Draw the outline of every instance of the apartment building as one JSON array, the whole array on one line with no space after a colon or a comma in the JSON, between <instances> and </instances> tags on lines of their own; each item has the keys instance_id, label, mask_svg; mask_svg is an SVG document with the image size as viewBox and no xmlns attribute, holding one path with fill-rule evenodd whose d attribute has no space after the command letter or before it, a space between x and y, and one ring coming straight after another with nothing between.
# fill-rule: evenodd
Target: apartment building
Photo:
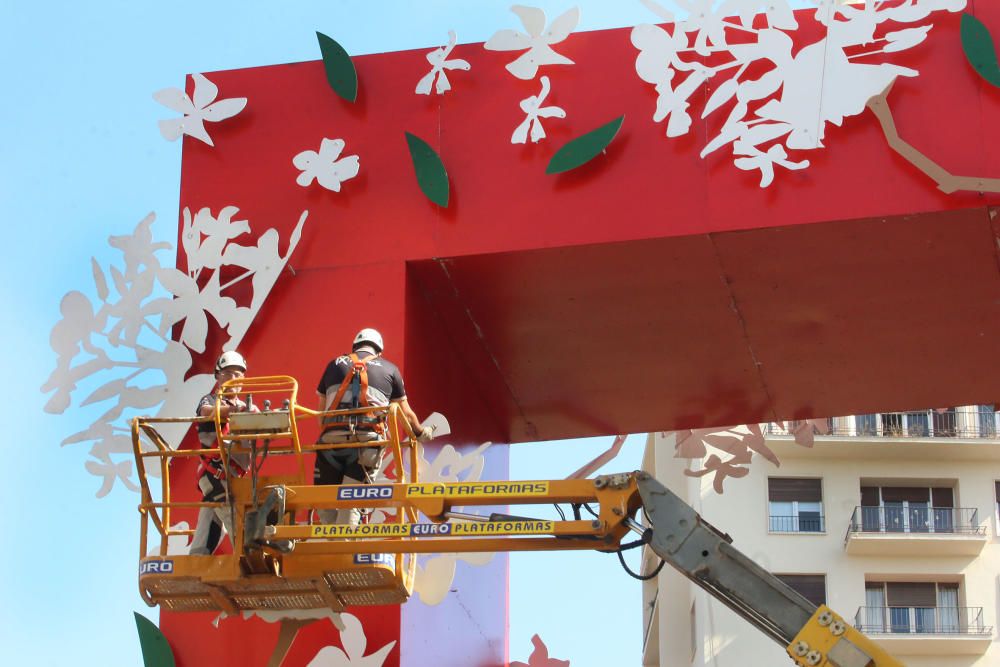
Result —
<instances>
[{"instance_id":1,"label":"apartment building","mask_svg":"<svg viewBox=\"0 0 1000 667\"><path fill-rule=\"evenodd\" d=\"M746 477L725 479L722 496L713 491L711 474L698 479L682 474L689 461L675 458L675 434L655 434L648 437L643 467L685 499L710 522L730 536L741 551L815 603L826 603L910 667L1000 667L1000 645L996 630L1000 609L1000 444L997 415L991 407L971 406L949 410L851 416L828 420L829 436L817 436L811 449L802 446L776 425L765 426L766 444L781 460L777 467L756 454ZM792 664L782 648L668 567L644 586L644 666L768 667ZM650 571L659 560L647 551L643 570Z\"/></svg>"}]
</instances>

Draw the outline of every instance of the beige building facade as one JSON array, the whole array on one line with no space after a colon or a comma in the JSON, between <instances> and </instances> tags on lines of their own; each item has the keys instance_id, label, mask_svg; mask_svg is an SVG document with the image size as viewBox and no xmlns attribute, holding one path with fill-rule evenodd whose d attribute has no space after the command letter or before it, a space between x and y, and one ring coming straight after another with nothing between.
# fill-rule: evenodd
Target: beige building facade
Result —
<instances>
[{"instance_id":1,"label":"beige building facade","mask_svg":"<svg viewBox=\"0 0 1000 667\"><path fill-rule=\"evenodd\" d=\"M676 434L649 435L643 466L729 536L736 547L814 602L824 602L911 667L1000 667L1000 645L996 630L1000 608L1000 529L997 510L1000 487L1000 445L993 411L973 406L942 413L928 411L835 418L828 423L833 435L816 437L812 448L802 447L776 426L765 427L766 444L781 459L778 467L755 454L747 476L726 479L722 496L713 491L712 475L696 478L683 474L690 461L676 458ZM666 667L766 667L792 664L782 648L667 566L658 577L644 584L644 665ZM659 561L650 551L644 556L643 571L650 571Z\"/></svg>"}]
</instances>

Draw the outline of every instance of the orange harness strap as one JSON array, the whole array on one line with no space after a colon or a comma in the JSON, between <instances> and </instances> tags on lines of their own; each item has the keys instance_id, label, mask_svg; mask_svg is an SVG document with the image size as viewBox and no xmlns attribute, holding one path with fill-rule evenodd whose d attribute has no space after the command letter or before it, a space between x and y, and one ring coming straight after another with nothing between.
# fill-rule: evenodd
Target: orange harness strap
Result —
<instances>
[{"instance_id":1,"label":"orange harness strap","mask_svg":"<svg viewBox=\"0 0 1000 667\"><path fill-rule=\"evenodd\" d=\"M345 376L328 408L329 409L338 409L347 389L353 381L355 375L359 376L360 384L358 402L359 407L369 407L368 392L369 384L367 370L367 364L379 355L370 355L363 360L359 359L357 353L351 352L350 357L352 364L352 371ZM347 428L356 423L351 421L335 422L326 424L322 432L325 433L329 430ZM373 430L379 433L384 433L386 424L381 420L372 423ZM370 417L370 413L365 413Z\"/></svg>"}]
</instances>

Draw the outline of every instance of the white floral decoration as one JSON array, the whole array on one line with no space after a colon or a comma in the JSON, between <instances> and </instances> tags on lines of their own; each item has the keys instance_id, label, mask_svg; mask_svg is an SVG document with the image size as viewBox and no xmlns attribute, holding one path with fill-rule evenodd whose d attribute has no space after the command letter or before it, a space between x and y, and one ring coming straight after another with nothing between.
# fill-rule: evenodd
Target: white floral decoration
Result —
<instances>
[{"instance_id":1,"label":"white floral decoration","mask_svg":"<svg viewBox=\"0 0 1000 667\"><path fill-rule=\"evenodd\" d=\"M494 553L444 553L418 557L414 582L414 592L418 594L422 603L432 606L440 604L447 596L454 580L459 562L474 566L484 566L494 558ZM485 467L485 453L492 444L487 442L463 454L449 444L444 445L431 462L427 460L422 449L418 463L419 471L420 482L475 482L480 480Z\"/></svg>"},{"instance_id":2,"label":"white floral decoration","mask_svg":"<svg viewBox=\"0 0 1000 667\"><path fill-rule=\"evenodd\" d=\"M448 33L449 39L448 44L438 48L426 54L426 58L432 67L431 71L419 80L414 92L418 94L431 95L432 85L436 83L433 88L437 94L443 94L452 88L446 72L448 70L459 70L468 71L472 67L465 59L447 59L457 42L457 34L451 29Z\"/></svg>"},{"instance_id":3,"label":"white floral decoration","mask_svg":"<svg viewBox=\"0 0 1000 667\"><path fill-rule=\"evenodd\" d=\"M884 26L920 22L937 10L956 12L965 7L967 0L903 0L898 3L867 1L861 6L846 5L838 0L814 0L814 18L825 30L825 37L796 51L787 32L799 26L787 0L672 0L687 18L666 29L652 24L636 25L630 37L638 52L635 69L642 80L653 85L658 95L653 122L667 122L667 137L687 135L692 123L688 110L695 91L720 75L729 77L716 85L702 112L702 119L727 107L727 117L718 134L710 139L701 152L703 158L726 145L731 146L736 168L760 172L760 187L772 184L776 166L795 171L809 166L808 160L789 160L789 152L821 149L827 124L841 125L845 118L862 113L871 98L881 93L899 76L918 76L918 71L889 63L870 63L871 57L906 50L924 41L932 24L887 31ZM672 21L673 14L653 0L642 2L662 19ZM754 28L754 17L763 12L767 26ZM744 76L750 69L765 72L752 80ZM729 35L740 32L741 38L730 44Z\"/></svg>"},{"instance_id":4,"label":"white floral decoration","mask_svg":"<svg viewBox=\"0 0 1000 667\"><path fill-rule=\"evenodd\" d=\"M365 655L367 648L367 639L360 621L356 616L345 612L340 616L344 627L340 631L341 642L343 649L333 646L327 646L319 650L315 657L308 663L306 667L381 667L389 654L396 644L395 640L383 646L373 653Z\"/></svg>"},{"instance_id":5,"label":"white floral decoration","mask_svg":"<svg viewBox=\"0 0 1000 667\"><path fill-rule=\"evenodd\" d=\"M659 433L655 436L660 439L672 438L675 451L674 457L702 462L703 468L697 469L690 467L684 471L686 476L701 477L713 474L713 487L718 494L724 493L724 482L727 477L740 478L749 474L749 466L755 452L776 466L780 466L780 461L773 451L765 444L764 424L746 424L731 427L694 429ZM795 443L806 448L814 446L814 433L824 435L829 433L827 419L806 419L808 420L774 422L769 426L794 437ZM710 453L710 448L729 456L725 460L716 453Z\"/></svg>"},{"instance_id":6,"label":"white floral decoration","mask_svg":"<svg viewBox=\"0 0 1000 667\"><path fill-rule=\"evenodd\" d=\"M167 539L166 555L170 556L177 555L188 555L190 550L191 535L177 534L172 534ZM189 530L191 527L187 521L182 521L169 527L171 531L180 531ZM147 556L159 556L162 543L149 549Z\"/></svg>"},{"instance_id":7,"label":"white floral decoration","mask_svg":"<svg viewBox=\"0 0 1000 667\"><path fill-rule=\"evenodd\" d=\"M306 188L316 179L323 188L337 192L341 191L341 183L356 176L359 172L359 157L355 155L340 157L346 145L343 139L333 139L323 138L319 152L307 150L296 155L293 159L293 165L301 171L295 182Z\"/></svg>"},{"instance_id":8,"label":"white floral decoration","mask_svg":"<svg viewBox=\"0 0 1000 667\"><path fill-rule=\"evenodd\" d=\"M518 79L530 80L536 76L538 68L545 65L574 64L572 60L554 51L550 46L565 40L578 24L580 13L577 7L570 9L552 21L546 31L546 19L544 11L538 8L515 5L510 8L520 19L526 32L507 29L498 31L483 45L485 49L499 51L527 51L505 67Z\"/></svg>"},{"instance_id":9,"label":"white floral decoration","mask_svg":"<svg viewBox=\"0 0 1000 667\"><path fill-rule=\"evenodd\" d=\"M217 86L201 74L193 74L194 86L193 101L183 90L176 88L166 88L153 93L153 99L174 111L184 114L181 118L159 120L159 128L162 136L169 141L175 141L184 133L211 146L215 146L204 125L205 121L218 122L234 116L241 112L247 104L247 98L229 98L216 101L218 90Z\"/></svg>"},{"instance_id":10,"label":"white floral decoration","mask_svg":"<svg viewBox=\"0 0 1000 667\"><path fill-rule=\"evenodd\" d=\"M550 90L550 82L548 76L540 76L541 92L535 96L530 96L520 102L520 108L526 113L526 118L514 131L511 138L511 143L526 143L530 132L530 139L535 144L546 136L540 118L566 118L566 113L562 108L555 106L541 107Z\"/></svg>"},{"instance_id":11,"label":"white floral decoration","mask_svg":"<svg viewBox=\"0 0 1000 667\"><path fill-rule=\"evenodd\" d=\"M193 361L191 352L203 352L210 327L208 315L224 329L223 348L238 347L300 239L308 212L303 212L288 241L286 254L279 254L279 233L269 228L251 245L240 245L233 240L251 232L248 221L233 221L237 207L223 207L217 218L206 207L193 215L188 207L183 210L182 245L188 260L187 273L160 263L158 253L172 249L171 243L153 241L151 226L156 216L151 213L140 221L131 235L111 236L108 243L121 252L125 267L103 267L94 259L90 260L97 300L96 307L84 293L74 290L65 295L60 306L61 318L52 329L49 342L57 356L56 366L40 390L51 395L44 408L48 413L61 414L71 407L80 384L98 387L76 403L78 408L102 404L105 410L86 428L63 439L62 445L89 443L91 459L84 464L87 471L103 480L96 496L105 497L118 481L135 492L129 418L140 413L174 417L193 413L197 400L215 384L212 373L189 374ZM178 446L189 424L161 424L158 430L169 445ZM225 294L230 287L249 279L253 291L248 304ZM243 273L221 284L222 269L241 268ZM146 459L147 470L152 476L160 472L155 459ZM169 337L172 326L184 322L178 340Z\"/></svg>"}]
</instances>

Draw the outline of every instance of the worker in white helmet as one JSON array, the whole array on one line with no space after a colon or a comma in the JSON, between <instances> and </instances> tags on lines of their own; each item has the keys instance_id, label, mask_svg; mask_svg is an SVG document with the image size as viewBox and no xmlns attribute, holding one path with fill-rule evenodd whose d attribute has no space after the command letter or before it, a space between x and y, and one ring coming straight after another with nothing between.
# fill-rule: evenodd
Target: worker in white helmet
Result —
<instances>
[{"instance_id":1,"label":"worker in white helmet","mask_svg":"<svg viewBox=\"0 0 1000 667\"><path fill-rule=\"evenodd\" d=\"M225 480L228 475L244 476L249 466L248 454L230 456L227 471L219 455L203 456L198 471L198 486L203 495L202 502L222 502L226 499ZM211 555L219 545L224 534L232 534L231 515L228 507L202 507L199 512L196 528L190 550L190 555ZM225 351L216 362L215 369L216 386L211 393L202 397L198 404L196 414L202 417L213 416L221 385L226 382L243 378L247 370L246 359L237 351ZM237 393L240 389L240 385L230 385L220 399L220 421L225 424L230 413L257 410L241 399ZM202 448L214 449L219 447L214 420L198 423L197 429Z\"/></svg>"},{"instance_id":2,"label":"worker in white helmet","mask_svg":"<svg viewBox=\"0 0 1000 667\"><path fill-rule=\"evenodd\" d=\"M397 366L382 356L384 346L381 334L376 329L364 328L354 337L351 354L339 356L328 364L317 387L320 404L324 410L345 409L367 406L387 406L391 401L398 404L404 417L421 442L431 440L433 429L423 427L408 401L403 380ZM380 468L384 453L382 447L360 447L323 451L317 454L314 475L314 484L356 484L371 483ZM320 442L329 443L357 442L364 443L383 439L386 427L383 416L372 417L361 414L347 419L343 417L324 417ZM317 510L322 523L359 524L361 514L358 509L344 510Z\"/></svg>"}]
</instances>

